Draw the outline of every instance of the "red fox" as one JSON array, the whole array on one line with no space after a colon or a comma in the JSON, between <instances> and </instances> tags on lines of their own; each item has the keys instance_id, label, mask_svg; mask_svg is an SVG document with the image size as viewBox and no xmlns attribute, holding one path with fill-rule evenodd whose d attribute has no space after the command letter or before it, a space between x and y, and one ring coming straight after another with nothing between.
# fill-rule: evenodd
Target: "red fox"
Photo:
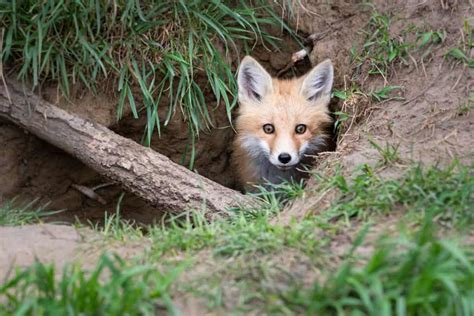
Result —
<instances>
[{"instance_id":1,"label":"red fox","mask_svg":"<svg viewBox=\"0 0 474 316\"><path fill-rule=\"evenodd\" d=\"M233 161L240 184L248 189L249 185L269 183L277 184L288 180L300 181L305 175L302 165L311 162L311 157L324 150L328 136L325 131L332 120L329 114L328 106L333 82L333 67L330 60L325 60L313 68L309 73L302 77L290 80L281 80L271 77L267 71L252 57L246 56L242 61L238 71L238 90L239 112L236 123L237 136L234 144Z\"/></svg>"}]
</instances>

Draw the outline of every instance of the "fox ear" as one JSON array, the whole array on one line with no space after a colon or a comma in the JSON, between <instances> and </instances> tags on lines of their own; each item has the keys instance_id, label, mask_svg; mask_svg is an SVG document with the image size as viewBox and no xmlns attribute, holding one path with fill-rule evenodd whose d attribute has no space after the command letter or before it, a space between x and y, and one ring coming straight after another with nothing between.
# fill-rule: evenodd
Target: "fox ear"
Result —
<instances>
[{"instance_id":1,"label":"fox ear","mask_svg":"<svg viewBox=\"0 0 474 316\"><path fill-rule=\"evenodd\" d=\"M332 87L333 81L333 67L331 61L328 59L320 63L309 72L304 79L301 88L301 92L308 100L313 101L319 98L324 97L329 98Z\"/></svg>"},{"instance_id":2,"label":"fox ear","mask_svg":"<svg viewBox=\"0 0 474 316\"><path fill-rule=\"evenodd\" d=\"M254 59L247 55L241 62L239 69L237 78L238 86L238 97L240 102L260 102L264 96L272 92L273 88L272 83L272 79L268 72Z\"/></svg>"}]
</instances>

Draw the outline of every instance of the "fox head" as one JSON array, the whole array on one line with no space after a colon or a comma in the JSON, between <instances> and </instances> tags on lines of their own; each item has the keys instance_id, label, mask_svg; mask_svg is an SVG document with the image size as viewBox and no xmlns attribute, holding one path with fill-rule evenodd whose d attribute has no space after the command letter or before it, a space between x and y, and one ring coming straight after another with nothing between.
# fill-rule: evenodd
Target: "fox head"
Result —
<instances>
[{"instance_id":1,"label":"fox head","mask_svg":"<svg viewBox=\"0 0 474 316\"><path fill-rule=\"evenodd\" d=\"M317 153L325 143L324 128L332 121L328 113L328 107L333 80L333 67L330 60L325 60L313 68L309 73L302 77L290 80L281 80L271 77L267 71L252 57L246 56L242 61L238 71L238 98L240 107L236 125L238 135L237 143L251 158L268 159L270 163L279 169L286 170L296 167L305 156Z\"/></svg>"}]
</instances>

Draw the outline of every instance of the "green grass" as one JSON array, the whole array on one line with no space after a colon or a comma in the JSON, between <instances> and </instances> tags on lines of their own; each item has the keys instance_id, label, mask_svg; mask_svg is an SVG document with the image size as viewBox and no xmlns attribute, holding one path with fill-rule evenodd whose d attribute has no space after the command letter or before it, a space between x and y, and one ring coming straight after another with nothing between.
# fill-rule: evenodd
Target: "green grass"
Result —
<instances>
[{"instance_id":1,"label":"green grass","mask_svg":"<svg viewBox=\"0 0 474 316\"><path fill-rule=\"evenodd\" d=\"M387 100L403 100L403 98L396 96L391 96L391 93L394 91L403 89L403 87L399 86L393 86L387 85L389 86L384 86L383 88L367 93L367 96L373 99L374 101L379 102Z\"/></svg>"},{"instance_id":2,"label":"green grass","mask_svg":"<svg viewBox=\"0 0 474 316\"><path fill-rule=\"evenodd\" d=\"M122 218L121 213L121 204L125 195L123 192L119 197L117 203L116 208L114 213L112 213L105 211L103 223L95 222L95 223L88 221L89 227L97 232L102 235L105 239L109 239L124 242L131 240L139 240L144 237L144 234L141 226L136 223L135 221ZM80 227L82 225L80 222L76 224Z\"/></svg>"},{"instance_id":3,"label":"green grass","mask_svg":"<svg viewBox=\"0 0 474 316\"><path fill-rule=\"evenodd\" d=\"M358 268L351 257L322 284L316 282L309 290L300 286L281 294L287 309L308 315L460 315L468 316L474 314L474 251L466 246L462 247L455 242L437 237L433 224L428 217L421 229L413 236L404 235L383 239L375 249L363 267Z\"/></svg>"},{"instance_id":4,"label":"green grass","mask_svg":"<svg viewBox=\"0 0 474 316\"><path fill-rule=\"evenodd\" d=\"M388 15L380 13L374 9L367 26L362 32L365 37L364 43L359 52L353 51L353 57L356 63L356 69L360 69L365 64L367 64L369 74L379 74L386 77L391 63L401 63L408 64L407 58L409 46L403 37L397 38L393 38L390 34L390 29L392 21L392 17Z\"/></svg>"},{"instance_id":5,"label":"green grass","mask_svg":"<svg viewBox=\"0 0 474 316\"><path fill-rule=\"evenodd\" d=\"M381 88L380 89L367 92L363 92L360 88L354 85L354 86L347 90L335 90L332 96L344 101L349 99L353 96L357 96L358 95L367 97L374 101L379 102L389 100L403 100L403 98L396 96L392 96L392 92L403 89L403 86L392 86L388 85Z\"/></svg>"},{"instance_id":6,"label":"green grass","mask_svg":"<svg viewBox=\"0 0 474 316\"><path fill-rule=\"evenodd\" d=\"M469 52L474 46L474 32L468 20L464 21L463 33L464 33L462 38L457 46L451 48L446 52L445 56L447 59L456 61L466 65L470 68L474 68L474 58L469 57Z\"/></svg>"},{"instance_id":7,"label":"green grass","mask_svg":"<svg viewBox=\"0 0 474 316\"><path fill-rule=\"evenodd\" d=\"M268 208L279 209L284 204L290 201L303 196L304 192L305 184L303 180L298 181L300 182L290 181L291 182L285 181L279 184L273 184L269 182L264 183L263 185L259 185L255 187L256 191L252 194L263 199L272 207ZM249 210L244 211L248 212Z\"/></svg>"},{"instance_id":8,"label":"green grass","mask_svg":"<svg viewBox=\"0 0 474 316\"><path fill-rule=\"evenodd\" d=\"M376 169L365 165L350 178L342 176L338 170L331 177L313 176L321 185L319 191L323 192L329 189L336 189L339 193L339 198L335 200L332 206L319 215L285 225L273 223L272 218L280 212L283 203L300 196L303 192L300 185L287 183L276 186L274 192L262 187L260 192L254 195L264 201L262 208L238 210L230 219L208 222L201 213L187 213L163 223L147 227L146 237L151 240L153 257L160 257L166 254L181 252L192 254L204 249L211 249L214 256L238 256L244 254L268 254L291 248L300 251L311 258L328 239L317 237L318 229L325 229L334 232L340 229L339 223L350 225L351 218L369 219L375 215L387 215L393 212L412 214L417 218L422 218L428 213L441 225L448 227L461 227L474 224L474 216L472 205L474 205L474 165L468 166L455 163L446 168L413 166L396 179L385 179L378 175ZM122 241L135 237L143 236L142 230L121 219L119 213L112 215L107 215L105 224L99 231L108 237ZM386 164L398 161L397 147L387 145L386 149L380 147L382 157Z\"/></svg>"},{"instance_id":9,"label":"green grass","mask_svg":"<svg viewBox=\"0 0 474 316\"><path fill-rule=\"evenodd\" d=\"M445 55L446 58L450 58L450 59L458 61L467 65L471 68L474 68L474 58L471 58L467 56L465 52L464 52L460 49L456 47L449 49L449 50Z\"/></svg>"},{"instance_id":10,"label":"green grass","mask_svg":"<svg viewBox=\"0 0 474 316\"><path fill-rule=\"evenodd\" d=\"M441 230L453 228L460 232L474 224L474 167L454 163L446 168L413 166L397 179L384 179L377 175L375 170L365 167L352 180L337 174L327 179L317 178L322 184L321 192L332 186L340 190L340 197L328 210L319 210L319 214L282 226L274 223L264 214L249 221L243 217L240 222L213 223L186 227L185 232L175 228L157 234L164 239L153 239L159 254L168 253L176 255L184 250L191 259L203 249L208 260L217 260L215 271L182 286L188 292L207 301L211 309L226 308L226 292L232 287L232 311L236 313L279 314L338 315L471 315L474 292L470 287L474 277L474 252L466 247L439 235ZM361 233L345 256L342 265L334 263L331 241L345 234L344 225L354 226L354 215L367 219L376 217L375 224L392 212L408 221L407 228L395 232L375 244L372 254L368 257L358 258L357 248L364 243L366 234ZM309 289L304 282L313 269L321 271L323 281L317 281ZM295 253L301 265L313 267L294 272L295 266L290 265L293 259L281 262L280 256L295 258ZM167 244L166 252L161 252L163 244ZM176 233L172 239L165 234ZM226 268L220 267L223 263L230 265Z\"/></svg>"},{"instance_id":11,"label":"green grass","mask_svg":"<svg viewBox=\"0 0 474 316\"><path fill-rule=\"evenodd\" d=\"M196 298L212 311L221 310L238 313L349 315L471 315L474 292L470 286L474 277L474 251L444 236L448 235L460 238L474 223L474 165L462 165L456 162L446 168L413 166L394 179L385 179L377 174L380 168L363 167L350 177L343 177L338 170L331 176L325 177L315 174L315 180L321 184L317 194L333 188L340 193L332 205L300 220L282 224L274 220L283 201L302 194L299 184L284 184L273 191L263 188L257 195L265 201L264 207L257 210L236 210L230 218L207 222L202 214L190 213L161 224L150 225L144 231L120 219L120 209L106 220L100 231L106 237L126 243L133 235L147 243L140 259L126 262L118 258L103 257L91 272L69 265L61 277L54 280L54 267L38 264L21 271L0 288L0 308L12 313L23 311L28 315L61 313L68 309L77 314L118 314L126 310L130 315L176 311L172 300L184 295ZM379 239L384 220L391 213L400 218L399 225L390 230L390 236ZM333 245L342 241L346 248L342 254ZM370 228L373 224L375 233L368 239L367 229L359 229L363 226ZM373 250L359 252L360 245ZM355 239L352 233L358 230L363 231ZM184 280L177 276L183 269Z\"/></svg>"},{"instance_id":12,"label":"green grass","mask_svg":"<svg viewBox=\"0 0 474 316\"><path fill-rule=\"evenodd\" d=\"M1 205L0 206L0 226L14 226L30 224L38 222L43 218L49 216L58 212L59 211L47 211L44 209L48 206L37 206L37 201L33 201L26 204L20 205L14 200L10 200Z\"/></svg>"},{"instance_id":13,"label":"green grass","mask_svg":"<svg viewBox=\"0 0 474 316\"><path fill-rule=\"evenodd\" d=\"M429 213L440 225L461 227L474 223L472 208L474 204L474 166L465 166L458 163L454 163L446 169L434 167L424 168L414 165L396 179L385 179L379 176L373 168L365 166L348 179L337 172L330 177L325 178L315 175L317 181L321 183L321 192L333 188L339 191L339 197L330 208L319 215L299 222L293 222L287 226L273 223L272 218L281 210L281 203L301 195L301 188L299 184L285 184L277 186L275 192L264 188L255 195L266 200L263 208L256 210L239 210L230 219L211 222L206 221L203 215L196 213L186 214L159 225L148 227L147 235L152 241L152 253L156 257L171 253L183 252L192 254L204 249L211 249L214 256L238 256L243 254L274 253L290 247L312 257L327 240L323 238L318 240L317 230L321 228L335 231L339 230L337 222L349 224L352 217L368 219L375 215L385 215L403 210L408 214L414 214L420 219ZM128 230L136 229L112 216L106 227L119 241L124 239L120 236L132 234ZM398 159L396 147L388 146L387 163L392 163ZM137 234L142 234L138 229Z\"/></svg>"},{"instance_id":14,"label":"green grass","mask_svg":"<svg viewBox=\"0 0 474 316\"><path fill-rule=\"evenodd\" d=\"M431 54L435 46L443 42L446 37L446 32L442 30L432 30L427 26L408 25L394 34L393 24L395 17L389 14L383 14L379 12L371 5L372 9L372 13L366 27L361 32L364 37L364 41L361 47L354 47L352 50L352 57L354 61L356 71L354 75L356 77L360 75L363 67L368 74L383 76L386 81L391 69L394 65L409 65L411 61L417 64L415 54L420 62L425 62Z\"/></svg>"},{"instance_id":15,"label":"green grass","mask_svg":"<svg viewBox=\"0 0 474 316\"><path fill-rule=\"evenodd\" d=\"M303 183L283 183L278 185L271 185L274 190L270 190L270 185L258 187L258 192L252 194L257 198L262 200L262 204L256 209L235 209L228 219L209 222L202 213L194 212L187 212L165 220L160 224L156 224L145 227L141 227L121 217L120 202L118 202L116 212L105 214L104 223L100 225L91 223L90 227L107 238L123 242L147 237L151 242L152 246L151 254L156 258L166 254L179 252L194 253L206 248L212 248L215 256L234 256L246 253L269 253L277 251L285 247L303 248L313 242L310 238L306 243L304 239L314 232L313 225L296 224L290 227L271 224L271 220L281 209L285 203L303 195Z\"/></svg>"},{"instance_id":16,"label":"green grass","mask_svg":"<svg viewBox=\"0 0 474 316\"><path fill-rule=\"evenodd\" d=\"M191 134L195 135L213 125L213 118L208 108L223 104L230 120L231 111L235 104L236 83L232 69L226 60L227 56L238 55L238 46L248 51L253 45L260 44L274 46L278 39L269 35L265 29L271 25L291 31L267 1L255 1L250 4L245 1L148 1L105 1L101 0L59 1L48 0L44 1L0 1L0 27L5 29L1 59L4 64L11 65L20 79L30 81L36 88L46 81L57 81L63 94L70 95L71 86L79 82L94 91L107 81L112 81L118 100L118 118L122 118L124 106L130 106L133 116L146 115L147 119L144 141L149 144L153 135L160 135L160 128L167 125L176 112L181 112L188 123ZM166 110L158 116L159 106L166 106ZM159 102L166 96L166 104Z\"/></svg>"},{"instance_id":17,"label":"green grass","mask_svg":"<svg viewBox=\"0 0 474 316\"><path fill-rule=\"evenodd\" d=\"M112 257L104 255L99 260L95 268L90 271L86 271L77 266L66 266L61 275L53 266L36 263L24 270L19 272L7 282L0 286L0 310L2 315L136 315L155 315L156 311L178 314L169 293L169 287L182 269L180 265L160 273L156 266L137 264L131 266L118 257Z\"/></svg>"},{"instance_id":18,"label":"green grass","mask_svg":"<svg viewBox=\"0 0 474 316\"><path fill-rule=\"evenodd\" d=\"M401 160L398 150L399 150L400 144L395 144L397 145L389 144L387 141L384 147L377 143L373 140L369 139L370 144L376 149L382 158L382 165L389 165L397 162Z\"/></svg>"},{"instance_id":19,"label":"green grass","mask_svg":"<svg viewBox=\"0 0 474 316\"><path fill-rule=\"evenodd\" d=\"M427 213L434 217L439 223L449 226L455 225L459 226L468 225L474 223L474 165L465 166L458 163L454 163L447 168L430 167L426 168L419 166L409 168L400 178L386 180L376 174L375 170L368 166L363 167L353 179L349 180L339 174L330 179L330 184L340 191L341 196L334 204L333 208L326 213L328 216L337 218L341 217L349 221L350 217L368 218L374 214L387 214L401 209L407 212L423 215Z\"/></svg>"},{"instance_id":20,"label":"green grass","mask_svg":"<svg viewBox=\"0 0 474 316\"><path fill-rule=\"evenodd\" d=\"M294 223L289 226L271 223L271 219L279 212L282 206L281 202L293 199L300 189L300 184L286 184L277 185L277 191L272 191L262 188L261 193L254 194L264 200L263 208L239 210L227 220L208 222L202 215L194 213L186 217L176 218L161 226L155 226L149 231L153 246L151 253L158 258L164 254L178 252L195 253L204 249L211 249L214 256L234 257L246 254L263 254L274 253L286 248L298 249L311 256L325 240L315 238L315 223L304 222L300 223ZM278 191L278 189L287 191Z\"/></svg>"},{"instance_id":21,"label":"green grass","mask_svg":"<svg viewBox=\"0 0 474 316\"><path fill-rule=\"evenodd\" d=\"M405 99L399 95L395 94L395 92L402 90L403 86L398 86L386 85L379 89L374 89L370 91L363 91L354 80L351 83L351 87L344 90L333 90L333 96L344 102L341 110L332 112L336 119L334 126L334 131L340 136L342 136L348 127L352 125L353 120L358 120L364 112L364 110L360 111L356 108L361 108L366 103L371 105L372 103L379 104L383 102L394 100L399 101Z\"/></svg>"}]
</instances>

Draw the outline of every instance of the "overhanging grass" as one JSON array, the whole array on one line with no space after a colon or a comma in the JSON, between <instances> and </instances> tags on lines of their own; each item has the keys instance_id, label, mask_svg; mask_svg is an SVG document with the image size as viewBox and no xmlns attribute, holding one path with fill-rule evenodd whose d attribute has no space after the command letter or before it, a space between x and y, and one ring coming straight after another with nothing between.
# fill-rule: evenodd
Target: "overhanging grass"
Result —
<instances>
[{"instance_id":1,"label":"overhanging grass","mask_svg":"<svg viewBox=\"0 0 474 316\"><path fill-rule=\"evenodd\" d=\"M269 2L264 0L235 2L214 0L178 1L106 1L102 0L80 1L28 1L0 1L0 27L5 29L2 62L13 65L21 79L32 81L34 88L47 80L54 80L58 82L63 93L69 96L71 84L79 82L94 90L99 88L107 78L114 80L115 92L119 95L118 118L122 116L124 106L129 105L135 118L143 111L147 118L145 140L148 145L154 133L160 134L160 126L167 125L176 112L181 111L188 124L193 135L213 125L213 120L208 110L210 105L224 103L229 118L235 102L236 83L230 66L225 58L238 53L237 47L250 47L257 43L275 44L276 39L263 30L268 26L276 26L288 29ZM166 95L168 108L165 113L158 116L160 101ZM208 93L208 85L214 100L205 97Z\"/></svg>"}]
</instances>

